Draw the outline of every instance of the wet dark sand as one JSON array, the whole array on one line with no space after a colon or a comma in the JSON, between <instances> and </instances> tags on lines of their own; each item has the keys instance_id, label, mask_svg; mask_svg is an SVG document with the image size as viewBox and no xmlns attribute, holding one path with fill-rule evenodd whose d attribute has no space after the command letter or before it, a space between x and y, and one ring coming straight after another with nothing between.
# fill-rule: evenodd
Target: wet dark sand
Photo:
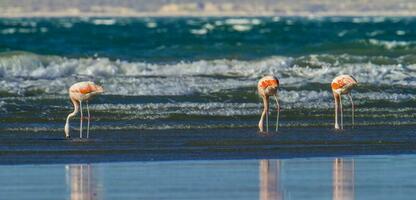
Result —
<instances>
[{"instance_id":1,"label":"wet dark sand","mask_svg":"<svg viewBox=\"0 0 416 200\"><path fill-rule=\"evenodd\" d=\"M327 128L282 128L279 134L260 135L254 128L240 129L205 129L183 130L140 130L134 131L104 132L92 131L89 139L82 139L76 138L80 134L73 130L71 139L63 139L63 133L57 132L1 132L0 137L0 164L36 164L69 163L114 162L131 161L195 160L261 159L304 157L315 157L357 155L416 154L416 134L414 126L403 126L399 127L361 127L340 132Z\"/></svg>"}]
</instances>

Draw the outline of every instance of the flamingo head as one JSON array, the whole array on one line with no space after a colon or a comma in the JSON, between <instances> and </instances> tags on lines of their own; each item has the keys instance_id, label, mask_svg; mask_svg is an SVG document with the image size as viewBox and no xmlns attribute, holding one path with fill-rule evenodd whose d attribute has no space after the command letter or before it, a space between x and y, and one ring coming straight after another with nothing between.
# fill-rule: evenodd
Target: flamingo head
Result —
<instances>
[{"instance_id":1,"label":"flamingo head","mask_svg":"<svg viewBox=\"0 0 416 200\"><path fill-rule=\"evenodd\" d=\"M265 89L265 94L269 96L273 96L277 94L278 86L276 85L272 86L270 86Z\"/></svg>"},{"instance_id":2,"label":"flamingo head","mask_svg":"<svg viewBox=\"0 0 416 200\"><path fill-rule=\"evenodd\" d=\"M96 94L100 94L104 92L104 88L101 86L91 82L89 85L91 92L91 93Z\"/></svg>"},{"instance_id":3,"label":"flamingo head","mask_svg":"<svg viewBox=\"0 0 416 200\"><path fill-rule=\"evenodd\" d=\"M96 92L99 93L103 93L104 91L103 87L99 85L96 85Z\"/></svg>"},{"instance_id":4,"label":"flamingo head","mask_svg":"<svg viewBox=\"0 0 416 200\"><path fill-rule=\"evenodd\" d=\"M70 124L66 123L64 128L65 136L66 138L70 138L69 131L69 125Z\"/></svg>"},{"instance_id":5,"label":"flamingo head","mask_svg":"<svg viewBox=\"0 0 416 200\"><path fill-rule=\"evenodd\" d=\"M357 80L352 76L350 74L350 79L348 83L346 84L341 93L344 94L346 94L350 92L353 88L355 88L358 84Z\"/></svg>"}]
</instances>

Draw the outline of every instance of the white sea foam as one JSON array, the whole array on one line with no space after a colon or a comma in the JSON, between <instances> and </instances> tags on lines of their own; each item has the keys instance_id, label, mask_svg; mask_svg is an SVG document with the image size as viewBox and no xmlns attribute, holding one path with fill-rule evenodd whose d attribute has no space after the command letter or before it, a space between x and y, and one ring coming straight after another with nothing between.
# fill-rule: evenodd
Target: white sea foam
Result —
<instances>
[{"instance_id":1,"label":"white sea foam","mask_svg":"<svg viewBox=\"0 0 416 200\"><path fill-rule=\"evenodd\" d=\"M342 31L337 34L339 36L337 37L342 37L348 33L348 30L344 30Z\"/></svg>"},{"instance_id":2,"label":"white sea foam","mask_svg":"<svg viewBox=\"0 0 416 200\"><path fill-rule=\"evenodd\" d=\"M44 27L41 27L37 28L8 28L1 30L0 29L0 34L6 35L11 34L20 33L27 34L39 32L43 33L48 32L48 28Z\"/></svg>"},{"instance_id":3,"label":"white sea foam","mask_svg":"<svg viewBox=\"0 0 416 200\"><path fill-rule=\"evenodd\" d=\"M91 108L98 110L102 110L106 111L110 110L125 111L122 113L128 113L146 116L151 115L158 115L181 114L200 115L223 116L233 116L242 115L257 114L260 110L260 105L256 103L221 103L217 102L207 103L196 103L182 102L180 103L158 103L136 104L103 104L95 105ZM153 112L157 109L157 113Z\"/></svg>"},{"instance_id":4,"label":"white sea foam","mask_svg":"<svg viewBox=\"0 0 416 200\"><path fill-rule=\"evenodd\" d=\"M96 25L112 25L116 24L117 21L114 19L96 19L92 20L92 23Z\"/></svg>"},{"instance_id":5,"label":"white sea foam","mask_svg":"<svg viewBox=\"0 0 416 200\"><path fill-rule=\"evenodd\" d=\"M215 23L216 26L221 26L225 24L226 25L231 26L232 29L239 32L243 32L251 30L254 27L252 26L257 26L261 24L263 22L259 19L255 19L257 18L252 19L248 18L229 18L231 19L221 20L217 20Z\"/></svg>"},{"instance_id":6,"label":"white sea foam","mask_svg":"<svg viewBox=\"0 0 416 200\"><path fill-rule=\"evenodd\" d=\"M62 22L60 25L65 28L69 29L73 27L73 23L65 21L66 22Z\"/></svg>"},{"instance_id":7,"label":"white sea foam","mask_svg":"<svg viewBox=\"0 0 416 200\"><path fill-rule=\"evenodd\" d=\"M295 22L294 21L289 19L290 20L286 20L286 24L289 25L293 25Z\"/></svg>"},{"instance_id":8,"label":"white sea foam","mask_svg":"<svg viewBox=\"0 0 416 200\"><path fill-rule=\"evenodd\" d=\"M375 30L377 31L373 31L365 34L368 36L373 37L379 35L381 35L385 33L385 31L379 30Z\"/></svg>"},{"instance_id":9,"label":"white sea foam","mask_svg":"<svg viewBox=\"0 0 416 200\"><path fill-rule=\"evenodd\" d=\"M208 30L206 29L192 29L189 31L193 34L198 35L204 35L208 33Z\"/></svg>"},{"instance_id":10,"label":"white sea foam","mask_svg":"<svg viewBox=\"0 0 416 200\"><path fill-rule=\"evenodd\" d=\"M373 45L376 45L381 46L387 49L401 48L405 48L410 46L411 45L415 45L415 43L414 42L402 41L388 41L372 39L369 39L368 42Z\"/></svg>"},{"instance_id":11,"label":"white sea foam","mask_svg":"<svg viewBox=\"0 0 416 200\"><path fill-rule=\"evenodd\" d=\"M216 26L220 26L224 25L224 22L222 20L219 20L215 21L215 23Z\"/></svg>"},{"instance_id":12,"label":"white sea foam","mask_svg":"<svg viewBox=\"0 0 416 200\"><path fill-rule=\"evenodd\" d=\"M354 17L352 20L353 23L359 23L357 24L364 23L381 23L385 22L387 18L382 16L378 17ZM388 18L391 19L393 18ZM396 19L399 20L401 19Z\"/></svg>"},{"instance_id":13,"label":"white sea foam","mask_svg":"<svg viewBox=\"0 0 416 200\"><path fill-rule=\"evenodd\" d=\"M13 34L17 32L17 29L15 28L7 28L2 30L1 29L0 33L5 35L9 34Z\"/></svg>"},{"instance_id":14,"label":"white sea foam","mask_svg":"<svg viewBox=\"0 0 416 200\"><path fill-rule=\"evenodd\" d=\"M122 113L134 118L141 119L166 118L170 115L175 114L206 116L238 116L257 115L261 113L262 106L260 98L258 103L249 103L205 102L184 102L162 103L121 104L96 104L91 106L91 108L98 111L117 112ZM284 110L305 109L313 109L317 110L324 109L333 109L333 98L330 91L288 90L282 89L279 93L279 100L281 105ZM357 106L369 100L381 100L393 102L400 102L411 99L415 99L416 95L382 92L371 92L365 93L357 92L353 92L353 97ZM350 103L348 97L343 97L343 103L348 110ZM376 112L380 109L375 110L367 108L361 111L367 111ZM275 109L275 104L273 100L271 103L271 110ZM361 107L357 109L360 111Z\"/></svg>"},{"instance_id":15,"label":"white sea foam","mask_svg":"<svg viewBox=\"0 0 416 200\"><path fill-rule=\"evenodd\" d=\"M225 20L225 24L232 25L241 25L254 24L252 25L260 24L261 21L257 19L241 18L230 18L232 19L227 19Z\"/></svg>"},{"instance_id":16,"label":"white sea foam","mask_svg":"<svg viewBox=\"0 0 416 200\"><path fill-rule=\"evenodd\" d=\"M354 17L352 21L354 23L367 23L371 22L371 18L369 17Z\"/></svg>"},{"instance_id":17,"label":"white sea foam","mask_svg":"<svg viewBox=\"0 0 416 200\"><path fill-rule=\"evenodd\" d=\"M151 28L157 28L157 26L158 26L156 22L150 21L146 23L146 27Z\"/></svg>"},{"instance_id":18,"label":"white sea foam","mask_svg":"<svg viewBox=\"0 0 416 200\"><path fill-rule=\"evenodd\" d=\"M207 23L203 25L204 28L211 31L211 30L215 29L215 26L210 23Z\"/></svg>"},{"instance_id":19,"label":"white sea foam","mask_svg":"<svg viewBox=\"0 0 416 200\"><path fill-rule=\"evenodd\" d=\"M406 34L406 31L402 30L397 30L396 33L396 35L401 35L399 36L404 35Z\"/></svg>"},{"instance_id":20,"label":"white sea foam","mask_svg":"<svg viewBox=\"0 0 416 200\"><path fill-rule=\"evenodd\" d=\"M95 59L91 58L77 59L35 55L31 54L16 54L5 56L0 56L0 90L6 90L16 94L23 91L39 89L47 93L66 93L69 85L77 81L91 79L99 82L104 85L107 94L126 95L183 95L197 93L202 93L206 94L240 88L255 88L258 78L266 74L275 74L280 80L283 89L282 93L289 92L283 100L289 102L294 102L304 97L284 89L286 87L307 87L311 83L329 84L336 75L343 74L353 74L359 83L374 85L387 85L416 86L416 64L400 64L378 65L368 62L360 62L360 58L351 58L351 63L346 62L345 56L313 55L306 57L293 58L287 57L272 57L260 60L252 61L226 60L204 60L192 62L181 62L174 64L156 64L141 62L114 61L104 58ZM311 88L313 92L306 95L308 99L326 97L330 94L317 93L320 89Z\"/></svg>"},{"instance_id":21,"label":"white sea foam","mask_svg":"<svg viewBox=\"0 0 416 200\"><path fill-rule=\"evenodd\" d=\"M243 32L248 31L252 29L252 27L247 25L234 25L232 26L234 30L241 32Z\"/></svg>"},{"instance_id":22,"label":"white sea foam","mask_svg":"<svg viewBox=\"0 0 416 200\"><path fill-rule=\"evenodd\" d=\"M6 104L6 102L4 101L0 101L0 109L3 113L4 112L6 111L4 107Z\"/></svg>"},{"instance_id":23,"label":"white sea foam","mask_svg":"<svg viewBox=\"0 0 416 200\"><path fill-rule=\"evenodd\" d=\"M272 20L274 22L278 22L282 19L280 17L276 16L277 17L273 17Z\"/></svg>"}]
</instances>

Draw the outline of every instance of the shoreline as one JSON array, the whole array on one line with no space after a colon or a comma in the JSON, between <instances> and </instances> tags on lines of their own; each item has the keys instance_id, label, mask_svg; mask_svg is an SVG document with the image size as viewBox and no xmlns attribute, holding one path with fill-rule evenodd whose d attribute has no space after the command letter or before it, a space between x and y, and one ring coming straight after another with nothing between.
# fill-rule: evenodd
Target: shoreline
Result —
<instances>
[{"instance_id":1,"label":"shoreline","mask_svg":"<svg viewBox=\"0 0 416 200\"><path fill-rule=\"evenodd\" d=\"M249 128L231 129L196 130L181 130L145 131L93 132L90 139L79 139L75 137L69 140L63 139L63 135L49 132L25 133L8 132L0 134L0 165L45 164L70 163L96 163L170 161L199 160L238 160L261 159L279 159L325 157L339 157L361 155L393 155L416 154L414 131L414 126L408 127L385 127L363 128L336 132L328 128L308 128L282 129L279 134L261 135L254 129Z\"/></svg>"}]
</instances>

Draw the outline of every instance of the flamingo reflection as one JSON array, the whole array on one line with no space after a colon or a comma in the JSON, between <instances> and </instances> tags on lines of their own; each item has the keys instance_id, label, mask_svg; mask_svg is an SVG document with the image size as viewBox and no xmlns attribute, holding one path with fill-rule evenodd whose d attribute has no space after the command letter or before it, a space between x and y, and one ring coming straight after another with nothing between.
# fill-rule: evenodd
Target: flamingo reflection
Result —
<instances>
[{"instance_id":1,"label":"flamingo reflection","mask_svg":"<svg viewBox=\"0 0 416 200\"><path fill-rule=\"evenodd\" d=\"M93 172L94 172L93 168L88 164L83 164L79 165L75 164L76 165L66 165L67 185L70 189L70 200L89 200L102 199L98 195L97 189L98 185Z\"/></svg>"},{"instance_id":2,"label":"flamingo reflection","mask_svg":"<svg viewBox=\"0 0 416 200\"><path fill-rule=\"evenodd\" d=\"M262 200L282 200L283 198L283 194L280 189L279 181L280 175L280 161L278 160L260 160L259 166L260 186L260 192L259 199Z\"/></svg>"},{"instance_id":3,"label":"flamingo reflection","mask_svg":"<svg viewBox=\"0 0 416 200\"><path fill-rule=\"evenodd\" d=\"M333 200L353 200L355 195L354 186L354 160L352 159L346 159L336 158L333 162Z\"/></svg>"}]
</instances>

